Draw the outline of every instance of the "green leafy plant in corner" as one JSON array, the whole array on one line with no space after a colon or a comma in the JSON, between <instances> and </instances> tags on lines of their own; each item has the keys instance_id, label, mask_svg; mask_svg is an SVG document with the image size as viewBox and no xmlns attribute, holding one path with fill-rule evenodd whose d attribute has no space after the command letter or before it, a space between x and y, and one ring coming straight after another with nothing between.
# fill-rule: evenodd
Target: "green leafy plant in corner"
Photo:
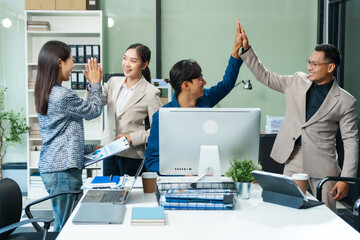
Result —
<instances>
[{"instance_id":1,"label":"green leafy plant in corner","mask_svg":"<svg viewBox=\"0 0 360 240\"><path fill-rule=\"evenodd\" d=\"M26 123L26 119L20 112L16 114L13 110L9 111L5 111L4 104L5 94L6 88L0 90L0 179L2 179L2 161L6 153L7 147L14 144L21 143L21 135L22 135L28 132L29 128Z\"/></svg>"},{"instance_id":2,"label":"green leafy plant in corner","mask_svg":"<svg viewBox=\"0 0 360 240\"><path fill-rule=\"evenodd\" d=\"M240 160L237 159L237 157L234 157L231 162L230 161L231 166L227 172L225 174L226 176L231 178L235 182L252 182L254 179L253 175L251 174L253 170L261 170L261 165L255 163L251 160L246 159Z\"/></svg>"}]
</instances>

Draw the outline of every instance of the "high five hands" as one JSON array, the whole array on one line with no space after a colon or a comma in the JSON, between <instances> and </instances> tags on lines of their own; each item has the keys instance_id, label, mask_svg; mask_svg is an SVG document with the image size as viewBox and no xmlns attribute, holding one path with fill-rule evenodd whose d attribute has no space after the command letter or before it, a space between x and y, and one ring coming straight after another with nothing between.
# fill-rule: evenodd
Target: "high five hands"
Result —
<instances>
[{"instance_id":1,"label":"high five hands","mask_svg":"<svg viewBox=\"0 0 360 240\"><path fill-rule=\"evenodd\" d=\"M247 37L244 30L239 21L239 19L237 19L236 22L236 29L235 42L233 47L232 56L235 58L239 58L239 51L241 47L246 50L249 48L249 45Z\"/></svg>"},{"instance_id":2,"label":"high five hands","mask_svg":"<svg viewBox=\"0 0 360 240\"><path fill-rule=\"evenodd\" d=\"M240 37L242 42L242 47L244 50L248 50L250 46L249 45L248 39L246 34L242 26L239 21L239 19L237 19L237 28L239 32Z\"/></svg>"},{"instance_id":3,"label":"high five hands","mask_svg":"<svg viewBox=\"0 0 360 240\"><path fill-rule=\"evenodd\" d=\"M83 71L84 75L88 80L90 83L91 84L96 83L100 83L101 80L103 75L103 71L100 65L100 64L97 63L97 60L98 59L90 57L92 58L88 59L88 63L86 66L86 71Z\"/></svg>"}]
</instances>

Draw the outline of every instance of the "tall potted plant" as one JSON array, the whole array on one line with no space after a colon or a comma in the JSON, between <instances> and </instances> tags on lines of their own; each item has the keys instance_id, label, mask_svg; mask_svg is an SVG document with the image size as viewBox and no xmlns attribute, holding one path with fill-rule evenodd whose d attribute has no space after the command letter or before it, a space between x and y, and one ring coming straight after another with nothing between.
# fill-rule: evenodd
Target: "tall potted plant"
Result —
<instances>
[{"instance_id":1,"label":"tall potted plant","mask_svg":"<svg viewBox=\"0 0 360 240\"><path fill-rule=\"evenodd\" d=\"M238 160L237 157L234 157L231 162L230 161L231 166L227 172L225 174L226 176L231 178L236 184L237 189L239 194L241 198L250 198L250 191L251 183L254 179L252 172L254 170L261 170L261 165L253 162L252 160L248 159Z\"/></svg>"},{"instance_id":2,"label":"tall potted plant","mask_svg":"<svg viewBox=\"0 0 360 240\"><path fill-rule=\"evenodd\" d=\"M4 101L6 88L4 89L0 89L0 179L2 179L2 161L6 153L7 147L14 144L21 143L21 135L26 134L29 129L26 123L26 117L22 116L20 112L16 113L13 110L9 111L5 111L4 105Z\"/></svg>"}]
</instances>

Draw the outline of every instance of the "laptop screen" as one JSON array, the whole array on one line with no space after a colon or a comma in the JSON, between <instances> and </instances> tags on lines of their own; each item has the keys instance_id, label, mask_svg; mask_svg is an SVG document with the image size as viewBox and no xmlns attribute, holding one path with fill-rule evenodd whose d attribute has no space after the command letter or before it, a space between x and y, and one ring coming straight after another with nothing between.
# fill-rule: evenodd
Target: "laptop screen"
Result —
<instances>
[{"instance_id":1,"label":"laptop screen","mask_svg":"<svg viewBox=\"0 0 360 240\"><path fill-rule=\"evenodd\" d=\"M296 184L291 177L285 175L267 172L261 171L257 171L257 170L252 172L252 173L254 177L258 182L261 187L265 190L293 196L302 198L306 201L309 201L300 189Z\"/></svg>"}]
</instances>

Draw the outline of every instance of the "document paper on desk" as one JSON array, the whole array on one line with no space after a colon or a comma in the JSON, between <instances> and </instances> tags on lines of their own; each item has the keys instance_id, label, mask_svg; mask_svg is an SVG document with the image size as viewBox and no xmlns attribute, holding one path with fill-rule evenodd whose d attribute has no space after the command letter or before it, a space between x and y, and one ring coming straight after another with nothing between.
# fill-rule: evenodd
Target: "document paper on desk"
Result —
<instances>
[{"instance_id":1,"label":"document paper on desk","mask_svg":"<svg viewBox=\"0 0 360 240\"><path fill-rule=\"evenodd\" d=\"M130 144L129 143L125 137L124 137L112 142L101 148L96 150L93 152L84 156L85 157L84 162L85 167L95 163L109 157L126 150L130 148Z\"/></svg>"}]
</instances>

